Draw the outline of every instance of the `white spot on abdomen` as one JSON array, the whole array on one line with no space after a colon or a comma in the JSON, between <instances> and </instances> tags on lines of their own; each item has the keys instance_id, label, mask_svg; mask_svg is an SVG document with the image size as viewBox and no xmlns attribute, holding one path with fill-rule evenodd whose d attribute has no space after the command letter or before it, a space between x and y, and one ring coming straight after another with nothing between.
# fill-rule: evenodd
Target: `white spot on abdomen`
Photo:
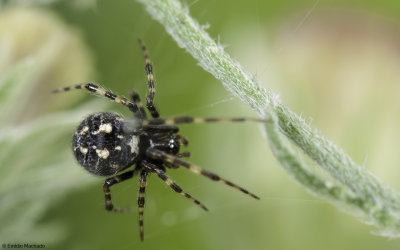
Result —
<instances>
[{"instance_id":1,"label":"white spot on abdomen","mask_svg":"<svg viewBox=\"0 0 400 250\"><path fill-rule=\"evenodd\" d=\"M113 132L112 131L112 125L109 123L105 123L107 124L102 124L100 125L98 130L91 133L94 135L96 135L102 132L109 133Z\"/></svg>"},{"instance_id":2,"label":"white spot on abdomen","mask_svg":"<svg viewBox=\"0 0 400 250\"><path fill-rule=\"evenodd\" d=\"M81 153L83 154L87 154L88 150L88 148L82 147L79 148Z\"/></svg>"},{"instance_id":3,"label":"white spot on abdomen","mask_svg":"<svg viewBox=\"0 0 400 250\"><path fill-rule=\"evenodd\" d=\"M109 155L109 152L106 148L102 150L98 149L96 149L96 152L98 156L99 157L103 159L107 159Z\"/></svg>"},{"instance_id":4,"label":"white spot on abdomen","mask_svg":"<svg viewBox=\"0 0 400 250\"><path fill-rule=\"evenodd\" d=\"M136 155L139 151L139 137L134 135L130 138L132 139L128 141L127 144L128 145L131 147L131 153L136 153Z\"/></svg>"},{"instance_id":5,"label":"white spot on abdomen","mask_svg":"<svg viewBox=\"0 0 400 250\"><path fill-rule=\"evenodd\" d=\"M80 132L81 136L82 135L86 134L87 131L89 131L89 127L88 126L84 126Z\"/></svg>"}]
</instances>

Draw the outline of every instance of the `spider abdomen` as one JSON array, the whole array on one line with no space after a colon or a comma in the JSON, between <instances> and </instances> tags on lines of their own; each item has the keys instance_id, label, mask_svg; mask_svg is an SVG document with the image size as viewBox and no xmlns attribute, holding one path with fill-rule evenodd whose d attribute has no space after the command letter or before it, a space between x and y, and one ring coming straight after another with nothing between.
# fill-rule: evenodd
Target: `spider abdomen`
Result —
<instances>
[{"instance_id":1,"label":"spider abdomen","mask_svg":"<svg viewBox=\"0 0 400 250\"><path fill-rule=\"evenodd\" d=\"M111 176L125 169L134 164L138 153L139 137L132 131L127 133L124 129L124 119L120 115L113 113L95 113L83 120L77 128L73 138L73 148L74 154L78 162L89 172L101 176Z\"/></svg>"}]
</instances>

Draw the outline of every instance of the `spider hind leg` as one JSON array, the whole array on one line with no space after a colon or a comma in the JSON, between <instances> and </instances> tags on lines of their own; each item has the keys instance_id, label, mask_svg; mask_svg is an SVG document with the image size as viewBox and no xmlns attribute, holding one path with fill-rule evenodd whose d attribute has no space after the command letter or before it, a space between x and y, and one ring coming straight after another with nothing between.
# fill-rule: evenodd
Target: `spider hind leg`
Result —
<instances>
[{"instance_id":1,"label":"spider hind leg","mask_svg":"<svg viewBox=\"0 0 400 250\"><path fill-rule=\"evenodd\" d=\"M140 98L140 95L135 91L131 91L131 98L134 103L135 103L138 108L139 112L137 115L141 118L143 119L147 119L147 115Z\"/></svg>"},{"instance_id":2,"label":"spider hind leg","mask_svg":"<svg viewBox=\"0 0 400 250\"><path fill-rule=\"evenodd\" d=\"M144 215L145 196L145 192L146 184L147 184L146 180L148 173L147 171L141 171L140 176L140 180L139 178L140 185L138 197L138 218L139 222L140 238L142 242L144 239L144 221L143 223Z\"/></svg>"},{"instance_id":3,"label":"spider hind leg","mask_svg":"<svg viewBox=\"0 0 400 250\"><path fill-rule=\"evenodd\" d=\"M132 112L135 114L138 112L138 107L137 105L126 98L121 96L119 96L99 86L92 83L84 83L86 84L81 84L72 86L68 86L61 88L56 89L51 92L53 93L66 92L74 89L81 90L86 90L100 96L103 96L109 99L126 107Z\"/></svg>"},{"instance_id":4,"label":"spider hind leg","mask_svg":"<svg viewBox=\"0 0 400 250\"><path fill-rule=\"evenodd\" d=\"M168 185L172 189L176 192L187 198L203 209L203 210L208 211L208 208L203 205L202 203L192 196L186 192L177 184L171 179L166 175L164 170L151 163L144 160L141 164L143 167L149 171L153 172Z\"/></svg>"},{"instance_id":5,"label":"spider hind leg","mask_svg":"<svg viewBox=\"0 0 400 250\"><path fill-rule=\"evenodd\" d=\"M109 178L106 180L103 186L103 189L105 197L105 207L107 211L118 212L124 212L129 211L129 208L119 208L114 206L111 199L111 192L110 187L116 184L120 183L124 181L132 178L137 172L136 170L132 170L123 173L119 175Z\"/></svg>"}]
</instances>

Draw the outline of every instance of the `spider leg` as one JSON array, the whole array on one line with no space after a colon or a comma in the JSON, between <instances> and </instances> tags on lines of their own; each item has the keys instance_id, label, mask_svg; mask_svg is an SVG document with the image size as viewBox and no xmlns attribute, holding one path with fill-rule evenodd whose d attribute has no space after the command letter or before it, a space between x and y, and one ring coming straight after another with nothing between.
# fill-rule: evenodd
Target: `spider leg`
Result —
<instances>
[{"instance_id":1,"label":"spider leg","mask_svg":"<svg viewBox=\"0 0 400 250\"><path fill-rule=\"evenodd\" d=\"M175 155L179 158L191 157L189 156L191 155L189 151L185 151L181 153L176 154L178 155Z\"/></svg>"},{"instance_id":2,"label":"spider leg","mask_svg":"<svg viewBox=\"0 0 400 250\"><path fill-rule=\"evenodd\" d=\"M175 133L179 132L179 128L177 126L161 125L163 126L155 125L148 125L143 127L144 130L153 133L166 133L168 132Z\"/></svg>"},{"instance_id":3,"label":"spider leg","mask_svg":"<svg viewBox=\"0 0 400 250\"><path fill-rule=\"evenodd\" d=\"M163 118L165 119L158 118L151 120L144 120L143 122L143 126L156 125L169 125L195 123L212 123L233 122L258 122L263 123L270 122L269 120L252 118L211 118L191 117L175 117L171 118Z\"/></svg>"},{"instance_id":4,"label":"spider leg","mask_svg":"<svg viewBox=\"0 0 400 250\"><path fill-rule=\"evenodd\" d=\"M141 171L140 174L140 185L138 199L138 206L139 220L140 238L142 242L144 239L144 227L143 218L144 212L145 196L146 180L148 173L147 171Z\"/></svg>"},{"instance_id":5,"label":"spider leg","mask_svg":"<svg viewBox=\"0 0 400 250\"><path fill-rule=\"evenodd\" d=\"M182 160L175 156L166 153L160 150L155 149L153 148L149 148L146 152L149 158L162 160L163 162L168 163L175 165L179 165L184 167L188 169L192 172L202 175L214 181L222 182L223 183L241 191L242 192L256 199L260 199L259 197L251 193L245 189L229 181L224 179L213 173L203 169L195 165Z\"/></svg>"},{"instance_id":6,"label":"spider leg","mask_svg":"<svg viewBox=\"0 0 400 250\"><path fill-rule=\"evenodd\" d=\"M145 45L144 44L141 39L138 39L139 44L143 52L144 57L145 61L145 69L147 77L147 81L149 89L149 93L146 98L146 104L147 108L150 112L153 118L156 118L160 116L159 113L154 105L153 100L154 100L155 92L154 77L152 69L152 65L150 59L148 55L148 52Z\"/></svg>"},{"instance_id":7,"label":"spider leg","mask_svg":"<svg viewBox=\"0 0 400 250\"><path fill-rule=\"evenodd\" d=\"M68 86L61 88L53 90L52 93L56 93L69 91L75 89L80 89L89 91L101 96L103 96L112 100L115 102L127 107L131 112L135 113L139 110L138 109L137 105L124 97L120 96L117 95L111 92L106 90L103 88L92 83L84 83L86 84L81 84L72 86Z\"/></svg>"},{"instance_id":8,"label":"spider leg","mask_svg":"<svg viewBox=\"0 0 400 250\"><path fill-rule=\"evenodd\" d=\"M189 140L185 137L182 135L176 135L176 137L184 146L188 146L189 142Z\"/></svg>"},{"instance_id":9,"label":"spider leg","mask_svg":"<svg viewBox=\"0 0 400 250\"><path fill-rule=\"evenodd\" d=\"M147 115L144 108L139 95L136 91L132 91L131 93L131 97L133 101L137 106L140 112L140 114L139 112L141 118L146 119L147 117Z\"/></svg>"},{"instance_id":10,"label":"spider leg","mask_svg":"<svg viewBox=\"0 0 400 250\"><path fill-rule=\"evenodd\" d=\"M133 177L136 173L138 171L134 170L131 170L116 176L106 179L106 180L103 186L103 189L105 197L105 206L106 210L116 212L124 212L128 210L129 209L118 208L114 207L114 206L111 199L111 194L110 187L114 185L129 179Z\"/></svg>"},{"instance_id":11,"label":"spider leg","mask_svg":"<svg viewBox=\"0 0 400 250\"><path fill-rule=\"evenodd\" d=\"M149 171L156 173L159 178L161 179L176 192L187 198L192 201L206 211L208 211L208 209L199 201L186 192L177 184L165 174L164 170L151 163L144 160L143 160L141 165L146 169Z\"/></svg>"},{"instance_id":12,"label":"spider leg","mask_svg":"<svg viewBox=\"0 0 400 250\"><path fill-rule=\"evenodd\" d=\"M176 157L181 158L191 157L189 156L191 155L189 151L184 151L184 152L176 154ZM164 162L164 164L166 167L175 169L179 168L179 165L177 164L173 164L168 162Z\"/></svg>"}]
</instances>

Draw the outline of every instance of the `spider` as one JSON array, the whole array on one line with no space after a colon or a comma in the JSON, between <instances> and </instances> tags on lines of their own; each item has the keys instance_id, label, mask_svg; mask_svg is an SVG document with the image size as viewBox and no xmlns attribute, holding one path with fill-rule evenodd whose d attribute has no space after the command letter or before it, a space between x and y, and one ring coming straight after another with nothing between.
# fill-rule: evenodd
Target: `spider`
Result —
<instances>
[{"instance_id":1,"label":"spider","mask_svg":"<svg viewBox=\"0 0 400 250\"><path fill-rule=\"evenodd\" d=\"M73 153L80 165L89 172L97 176L108 177L104 182L103 189L105 197L105 210L116 212L122 212L127 209L115 207L112 202L110 187L127 180L138 174L140 185L137 203L138 204L140 240L144 241L144 225L143 221L145 198L146 180L149 173L154 173L174 191L192 201L206 211L209 211L201 202L186 192L182 188L166 175L166 168L176 169L181 166L196 174L202 175L214 181L221 182L234 188L256 199L260 198L245 189L209 171L181 159L191 155L188 151L180 152L182 144L185 148L189 142L184 136L178 134L179 130L178 124L220 122L243 122L247 121L260 122L266 122L266 120L246 118L215 118L179 117L162 119L153 102L155 94L153 71L146 47L142 41L138 39L145 61L145 69L149 91L146 100L146 107L153 119L148 119L147 114L138 94L134 91L131 92L131 100L108 91L99 86L92 83L88 83L65 87L53 90L53 93L69 91L74 89L85 90L112 100L128 108L133 114L133 118L125 118L118 114L109 112L103 112L91 114L80 123L73 136L72 145ZM134 165L133 170L123 171Z\"/></svg>"}]
</instances>

